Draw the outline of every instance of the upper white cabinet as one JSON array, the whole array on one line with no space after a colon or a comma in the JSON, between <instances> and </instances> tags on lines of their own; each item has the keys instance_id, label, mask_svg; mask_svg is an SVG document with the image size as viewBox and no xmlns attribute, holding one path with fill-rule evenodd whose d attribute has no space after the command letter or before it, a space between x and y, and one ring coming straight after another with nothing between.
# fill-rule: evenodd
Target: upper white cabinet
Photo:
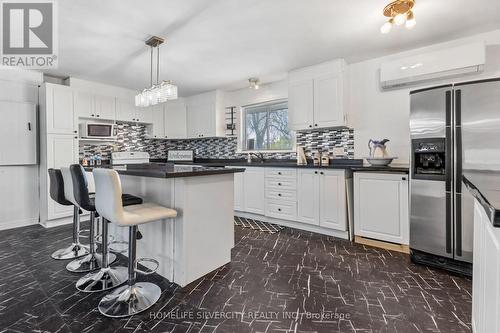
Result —
<instances>
[{"instance_id":1,"label":"upper white cabinet","mask_svg":"<svg viewBox=\"0 0 500 333\"><path fill-rule=\"evenodd\" d=\"M52 134L73 134L77 133L77 122L75 121L73 101L73 91L70 87L61 85L46 83L45 86L45 93L41 95L45 97L46 125L47 133Z\"/></svg>"},{"instance_id":2,"label":"upper white cabinet","mask_svg":"<svg viewBox=\"0 0 500 333\"><path fill-rule=\"evenodd\" d=\"M165 103L164 112L164 118L165 138L170 139L183 139L187 138L186 107L184 99L176 99L178 100L169 101Z\"/></svg>"},{"instance_id":3,"label":"upper white cabinet","mask_svg":"<svg viewBox=\"0 0 500 333\"><path fill-rule=\"evenodd\" d=\"M152 117L152 127L150 135L153 138L165 138L165 127L164 112L164 108L163 104L159 104L151 107Z\"/></svg>"},{"instance_id":4,"label":"upper white cabinet","mask_svg":"<svg viewBox=\"0 0 500 333\"><path fill-rule=\"evenodd\" d=\"M354 229L355 235L401 244L408 244L409 240L408 192L408 178L406 174L370 173L356 172L354 175Z\"/></svg>"},{"instance_id":5,"label":"upper white cabinet","mask_svg":"<svg viewBox=\"0 0 500 333\"><path fill-rule=\"evenodd\" d=\"M152 122L152 108L149 107L145 108L137 108L133 101L126 100L120 99L116 99L116 120L124 122L133 122L151 124Z\"/></svg>"},{"instance_id":6,"label":"upper white cabinet","mask_svg":"<svg viewBox=\"0 0 500 333\"><path fill-rule=\"evenodd\" d=\"M75 90L74 93L74 107L76 116L80 118L86 118L108 120L115 120L116 115L115 110L116 109L115 102L115 98L113 97L96 95L90 92L85 91Z\"/></svg>"},{"instance_id":7,"label":"upper white cabinet","mask_svg":"<svg viewBox=\"0 0 500 333\"><path fill-rule=\"evenodd\" d=\"M219 136L225 136L224 126L225 126L223 99L222 91L217 90L193 96L186 99L187 125L187 134L188 138L214 137Z\"/></svg>"},{"instance_id":8,"label":"upper white cabinet","mask_svg":"<svg viewBox=\"0 0 500 333\"><path fill-rule=\"evenodd\" d=\"M344 88L345 74L344 70L345 64L343 60L334 61L293 71L289 73L289 94L288 98L289 116L289 125L292 130L310 130L318 128L323 128L343 126L347 126L344 107Z\"/></svg>"}]
</instances>

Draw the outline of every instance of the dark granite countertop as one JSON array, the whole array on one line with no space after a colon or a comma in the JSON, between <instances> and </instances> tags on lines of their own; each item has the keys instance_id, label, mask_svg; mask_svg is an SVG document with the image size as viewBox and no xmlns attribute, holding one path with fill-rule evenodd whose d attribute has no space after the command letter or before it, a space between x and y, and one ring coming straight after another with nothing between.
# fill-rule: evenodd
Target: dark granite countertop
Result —
<instances>
[{"instance_id":1,"label":"dark granite countertop","mask_svg":"<svg viewBox=\"0 0 500 333\"><path fill-rule=\"evenodd\" d=\"M354 171L390 172L409 173L409 164L400 164L394 163L388 166L373 166L366 164L364 164L362 159L334 159L329 166L315 166L311 163L304 165L297 165L295 160L266 160L263 162L256 161L249 163L245 160L237 159L195 159L195 162L174 162L178 165L188 165L193 164L197 165L223 167L223 166L232 167L236 166L247 167L272 167L295 168L311 168L334 169L344 169ZM153 161L166 161L161 159Z\"/></svg>"},{"instance_id":2,"label":"dark granite countertop","mask_svg":"<svg viewBox=\"0 0 500 333\"><path fill-rule=\"evenodd\" d=\"M172 163L149 163L145 164L117 165L106 165L91 167L84 167L86 171L90 171L94 168L111 168L115 170L120 174L125 175L130 175L146 177L161 178L173 178L186 177L201 176L225 174L241 172L245 172L245 168L231 168L231 169L219 166L182 165L175 165Z\"/></svg>"},{"instance_id":3,"label":"dark granite countertop","mask_svg":"<svg viewBox=\"0 0 500 333\"><path fill-rule=\"evenodd\" d=\"M494 227L500 227L500 171L467 170L463 172L463 179L465 184L474 197L476 198L486 211Z\"/></svg>"}]
</instances>

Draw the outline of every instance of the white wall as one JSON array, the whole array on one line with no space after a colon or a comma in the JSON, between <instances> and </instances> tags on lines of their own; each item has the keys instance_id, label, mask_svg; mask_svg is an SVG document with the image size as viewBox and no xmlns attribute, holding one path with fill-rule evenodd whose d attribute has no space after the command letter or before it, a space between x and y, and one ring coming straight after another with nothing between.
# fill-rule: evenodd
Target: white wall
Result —
<instances>
[{"instance_id":1,"label":"white wall","mask_svg":"<svg viewBox=\"0 0 500 333\"><path fill-rule=\"evenodd\" d=\"M112 96L116 97L120 99L134 101L135 95L139 92L134 90L126 88L114 86L97 82L89 81L71 77L72 78L67 79L65 83L73 88L92 93L105 96Z\"/></svg>"},{"instance_id":2,"label":"white wall","mask_svg":"<svg viewBox=\"0 0 500 333\"><path fill-rule=\"evenodd\" d=\"M451 80L437 81L425 86L431 86L447 83L459 82L500 76L500 30L486 33L410 51L348 65L350 84L350 100L348 108L349 125L354 128L355 142L355 157L360 159L368 155L367 143L370 138L379 139L386 138L392 140L388 144L389 153L400 158L394 163L408 163L410 151L409 124L409 91L424 87L423 85L390 91L381 91L379 85L379 71L381 63L397 58L467 43L474 41L485 41L487 46L485 71L478 75L469 75Z\"/></svg>"},{"instance_id":3,"label":"white wall","mask_svg":"<svg viewBox=\"0 0 500 333\"><path fill-rule=\"evenodd\" d=\"M39 215L39 189L38 166L35 165L31 166L0 166L0 230L23 226L38 223ZM0 68L0 100L22 102L29 102L38 104L38 84L41 84L43 80L42 74L37 72L14 69Z\"/></svg>"}]
</instances>

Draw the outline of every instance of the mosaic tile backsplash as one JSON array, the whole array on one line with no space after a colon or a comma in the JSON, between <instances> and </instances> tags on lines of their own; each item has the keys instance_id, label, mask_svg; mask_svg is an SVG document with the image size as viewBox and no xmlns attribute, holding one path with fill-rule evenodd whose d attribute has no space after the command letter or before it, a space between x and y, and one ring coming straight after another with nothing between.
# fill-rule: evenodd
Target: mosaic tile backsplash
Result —
<instances>
[{"instance_id":1,"label":"mosaic tile backsplash","mask_svg":"<svg viewBox=\"0 0 500 333\"><path fill-rule=\"evenodd\" d=\"M194 149L196 158L229 159L245 158L247 154L237 154L237 137L215 138L185 139L181 140L149 139L147 135L147 129L145 125L124 123L117 123L117 142L112 143L92 144L88 142L80 142L79 149L79 158L89 157L98 154L105 160L110 159L112 151L147 151L152 158L166 158L168 149ZM341 129L328 129L309 132L297 132L296 137L297 144L303 147L307 156L311 157L314 152L318 150L322 152L328 151L333 158L333 148L343 148L342 158L354 158L354 129L343 128ZM289 153L272 153L266 154L266 158L285 159L296 159L296 152Z\"/></svg>"}]
</instances>

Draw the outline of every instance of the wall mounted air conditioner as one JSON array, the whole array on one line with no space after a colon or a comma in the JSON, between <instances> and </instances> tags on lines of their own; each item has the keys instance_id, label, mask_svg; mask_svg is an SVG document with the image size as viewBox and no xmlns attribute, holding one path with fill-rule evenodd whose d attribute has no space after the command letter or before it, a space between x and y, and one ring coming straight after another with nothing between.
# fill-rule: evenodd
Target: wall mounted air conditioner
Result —
<instances>
[{"instance_id":1,"label":"wall mounted air conditioner","mask_svg":"<svg viewBox=\"0 0 500 333\"><path fill-rule=\"evenodd\" d=\"M428 81L481 72L485 63L485 43L479 42L450 48L408 57L388 62L381 65L380 73L381 89L387 89L401 87L421 83Z\"/></svg>"}]
</instances>

